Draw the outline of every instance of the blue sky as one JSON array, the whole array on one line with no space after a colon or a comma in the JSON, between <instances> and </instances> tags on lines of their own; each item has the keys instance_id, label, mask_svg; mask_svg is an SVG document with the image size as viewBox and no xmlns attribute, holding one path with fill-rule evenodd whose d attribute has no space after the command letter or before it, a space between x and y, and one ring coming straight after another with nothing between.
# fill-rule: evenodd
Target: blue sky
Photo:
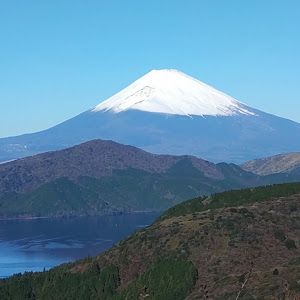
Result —
<instances>
[{"instance_id":1,"label":"blue sky","mask_svg":"<svg viewBox=\"0 0 300 300\"><path fill-rule=\"evenodd\" d=\"M252 0L207 0L165 1L119 0L94 1L88 0L47 0L43 1L35 0L0 0L0 137L16 135L45 129L72 117L94 106L120 90L152 69L171 68L178 69L220 90L253 107L300 122L300 17L300 1Z\"/></svg>"}]
</instances>

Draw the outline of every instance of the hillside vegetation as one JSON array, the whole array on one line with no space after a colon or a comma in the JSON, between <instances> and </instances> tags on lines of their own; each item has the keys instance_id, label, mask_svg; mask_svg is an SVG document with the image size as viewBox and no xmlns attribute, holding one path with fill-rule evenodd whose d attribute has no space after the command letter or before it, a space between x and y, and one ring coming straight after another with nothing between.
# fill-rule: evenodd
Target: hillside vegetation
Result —
<instances>
[{"instance_id":1,"label":"hillside vegetation","mask_svg":"<svg viewBox=\"0 0 300 300\"><path fill-rule=\"evenodd\" d=\"M300 174L273 174L266 176L261 176L245 171L238 166L233 164L222 163L216 164L191 156L155 155L135 147L119 144L111 141L95 140L66 149L37 155L14 161L0 165L0 219L15 218L48 217L78 216L89 215L112 214L137 211L163 211L185 200L228 190L279 183L294 182L300 181Z\"/></svg>"},{"instance_id":2,"label":"hillside vegetation","mask_svg":"<svg viewBox=\"0 0 300 300\"><path fill-rule=\"evenodd\" d=\"M57 267L49 271L19 275L0 281L0 299L158 299L182 300L205 299L235 300L240 299L297 299L300 295L300 182L291 184L277 185L222 193L195 199L180 204L169 210L150 226L132 234L108 251L97 256Z\"/></svg>"},{"instance_id":3,"label":"hillside vegetation","mask_svg":"<svg viewBox=\"0 0 300 300\"><path fill-rule=\"evenodd\" d=\"M191 164L208 178L215 179L223 179L223 175L215 164L209 162L195 157L189 156L155 155L132 146L120 144L112 141L98 140L93 140L67 149L45 153L17 160L4 164L0 164L0 195L9 192L25 193L30 192L47 183L52 182L60 178L67 178L72 181L76 182L78 178L84 176L99 179L112 175L114 171L133 169L151 173L161 174L182 160L189 160Z\"/></svg>"},{"instance_id":4,"label":"hillside vegetation","mask_svg":"<svg viewBox=\"0 0 300 300\"><path fill-rule=\"evenodd\" d=\"M92 215L124 213L138 211L163 211L185 200L218 192L245 187L300 180L297 176L280 174L261 177L242 170L235 165L221 164L217 167L224 175L224 179L214 179L206 177L188 158L184 158L162 173L153 173L131 168L123 170L114 170L111 175L98 178L80 176L75 180L64 177L45 184L27 193L13 192L8 192L0 196L0 218L56 217Z\"/></svg>"}]
</instances>

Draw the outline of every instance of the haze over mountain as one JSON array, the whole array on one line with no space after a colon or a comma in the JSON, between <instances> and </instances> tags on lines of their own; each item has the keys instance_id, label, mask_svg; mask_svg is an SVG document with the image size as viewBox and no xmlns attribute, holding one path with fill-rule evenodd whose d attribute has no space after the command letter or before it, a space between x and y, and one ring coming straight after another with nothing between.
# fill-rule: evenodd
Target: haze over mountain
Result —
<instances>
[{"instance_id":1,"label":"haze over mountain","mask_svg":"<svg viewBox=\"0 0 300 300\"><path fill-rule=\"evenodd\" d=\"M174 70L153 70L120 92L91 109L73 118L47 130L31 134L14 137L0 139L0 161L4 161L27 156L51 150L61 149L90 140L100 138L136 146L153 153L181 155L185 154L197 156L215 162L225 161L238 163L264 156L297 151L300 147L300 140L295 137L300 135L300 124L289 120L265 113L250 107L223 93L181 72Z\"/></svg>"},{"instance_id":2,"label":"haze over mountain","mask_svg":"<svg viewBox=\"0 0 300 300\"><path fill-rule=\"evenodd\" d=\"M286 153L288 154L283 154L255 160L249 161L244 163L240 165L244 170L260 175L266 175L278 173L300 174L300 153Z\"/></svg>"}]
</instances>

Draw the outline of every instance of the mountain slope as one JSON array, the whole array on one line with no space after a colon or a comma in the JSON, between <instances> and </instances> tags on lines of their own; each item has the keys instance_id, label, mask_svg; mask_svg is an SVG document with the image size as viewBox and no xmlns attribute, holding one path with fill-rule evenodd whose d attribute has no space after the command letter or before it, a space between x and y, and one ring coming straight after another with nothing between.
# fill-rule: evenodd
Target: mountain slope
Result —
<instances>
[{"instance_id":1,"label":"mountain slope","mask_svg":"<svg viewBox=\"0 0 300 300\"><path fill-rule=\"evenodd\" d=\"M44 153L0 165L0 194L7 192L28 192L46 183L62 177L66 177L74 181L80 176L87 176L100 179L101 177L112 175L114 170L136 169L150 173L163 173L181 160L188 159L194 167L204 174L206 177L214 179L223 179L223 174L218 169L216 165L207 161L195 157L187 156L155 155L131 146L119 144L112 141L94 140L73 147L58 151Z\"/></svg>"},{"instance_id":2,"label":"mountain slope","mask_svg":"<svg viewBox=\"0 0 300 300\"><path fill-rule=\"evenodd\" d=\"M93 258L88 258L69 264L65 264L46 272L17 275L8 279L0 280L0 297L4 299L63 299L67 297L74 299L141 299L145 298L178 300L205 299L233 300L238 299L297 299L300 294L300 286L298 280L300 273L300 247L299 243L300 227L300 183L277 185L245 190L228 192L214 195L209 198L200 198L187 201L168 211L152 225L132 234L108 251Z\"/></svg>"},{"instance_id":3,"label":"mountain slope","mask_svg":"<svg viewBox=\"0 0 300 300\"><path fill-rule=\"evenodd\" d=\"M252 172L256 174L263 175L267 175L277 173L281 173L300 174L300 153L286 153L288 154L283 154L270 157L261 159L258 159L246 162L240 165L244 170Z\"/></svg>"},{"instance_id":4,"label":"mountain slope","mask_svg":"<svg viewBox=\"0 0 300 300\"><path fill-rule=\"evenodd\" d=\"M119 93L95 107L67 121L45 131L14 137L0 139L0 161L4 161L31 155L51 150L57 150L94 139L113 140L120 143L133 145L154 153L160 154L165 153L177 155L187 154L203 158L215 162L224 161L238 163L264 156L297 151L300 147L300 141L294 137L300 135L300 124L256 110L209 86L180 72L173 70L160 70L148 73L133 84Z\"/></svg>"},{"instance_id":5,"label":"mountain slope","mask_svg":"<svg viewBox=\"0 0 300 300\"><path fill-rule=\"evenodd\" d=\"M238 188L253 187L266 184L300 181L300 175L286 174L277 174L266 176L259 176L243 170L236 165L223 163L216 165L207 161L189 156L154 155L134 147L123 145L110 141L94 140L68 149L41 154L0 165L0 218L49 217L108 214L137 211L161 211L190 198Z\"/></svg>"}]
</instances>

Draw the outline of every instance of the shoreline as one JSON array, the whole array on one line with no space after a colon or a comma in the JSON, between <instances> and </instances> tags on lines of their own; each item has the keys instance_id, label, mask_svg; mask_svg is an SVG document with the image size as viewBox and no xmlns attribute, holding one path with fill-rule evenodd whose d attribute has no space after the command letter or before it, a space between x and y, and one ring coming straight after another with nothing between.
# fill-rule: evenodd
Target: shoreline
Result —
<instances>
[{"instance_id":1,"label":"shoreline","mask_svg":"<svg viewBox=\"0 0 300 300\"><path fill-rule=\"evenodd\" d=\"M71 215L59 216L49 216L33 217L35 216L27 217L20 217L4 218L0 217L0 222L9 221L29 221L41 219L67 219L76 218L91 217L110 216L128 215L133 214L143 213L147 214L156 213L162 213L165 211L159 211L153 210L155 211L148 211L150 210L145 211L141 210L142 211L131 211L110 213L96 214Z\"/></svg>"}]
</instances>

